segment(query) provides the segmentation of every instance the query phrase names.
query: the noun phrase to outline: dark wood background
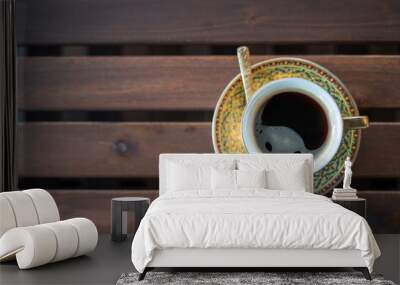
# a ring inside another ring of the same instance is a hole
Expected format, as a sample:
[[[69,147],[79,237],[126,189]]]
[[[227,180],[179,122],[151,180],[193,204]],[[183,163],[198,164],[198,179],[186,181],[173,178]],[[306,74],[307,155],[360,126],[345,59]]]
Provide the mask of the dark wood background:
[[[18,0],[17,8],[19,136],[18,151],[19,188],[40,187],[49,189],[58,203],[63,218],[83,216],[93,219],[102,232],[110,231],[110,201],[112,197],[132,195],[154,198],[158,196],[158,154],[164,152],[213,152],[210,125],[213,109],[225,85],[239,72],[235,54],[237,45],[248,45],[254,55],[253,62],[283,55],[293,55],[306,58],[321,64],[336,74],[348,87],[359,105],[361,113],[370,116],[371,127],[363,132],[360,154],[354,168],[355,177],[354,186],[360,190],[360,196],[368,199],[368,219],[375,233],[400,233],[400,0],[381,0],[316,1],[312,0],[250,1],[223,0],[217,1],[105,0]]]

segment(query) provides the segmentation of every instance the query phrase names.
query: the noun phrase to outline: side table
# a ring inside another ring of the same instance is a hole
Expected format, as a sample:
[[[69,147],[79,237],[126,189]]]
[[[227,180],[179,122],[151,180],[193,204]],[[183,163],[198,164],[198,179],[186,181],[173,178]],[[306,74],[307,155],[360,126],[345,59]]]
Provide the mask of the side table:
[[[141,220],[144,216],[150,204],[150,199],[142,197],[119,197],[117,198],[113,198],[111,202],[111,237],[112,241],[124,241],[127,237],[127,218],[128,212],[134,212],[135,223],[134,227],[135,233]]]
[[[338,204],[345,208],[346,208],[352,211],[365,218],[366,220],[367,214],[366,203],[366,199],[362,198],[358,198],[356,199],[332,199],[333,202]]]

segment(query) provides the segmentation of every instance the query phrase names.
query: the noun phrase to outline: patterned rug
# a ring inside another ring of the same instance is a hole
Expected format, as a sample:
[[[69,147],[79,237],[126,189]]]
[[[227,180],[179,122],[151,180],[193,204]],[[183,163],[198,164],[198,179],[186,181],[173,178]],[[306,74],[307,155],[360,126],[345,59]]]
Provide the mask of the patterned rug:
[[[189,284],[238,285],[254,284],[281,285],[307,284],[342,285],[351,284],[396,285],[392,281],[384,280],[382,276],[372,274],[373,280],[371,281],[366,280],[361,273],[357,272],[148,272],[144,280],[138,282],[138,273],[134,273],[122,274],[116,285],[132,285],[141,284],[139,285],[154,284],[161,285],[165,284],[180,285]]]

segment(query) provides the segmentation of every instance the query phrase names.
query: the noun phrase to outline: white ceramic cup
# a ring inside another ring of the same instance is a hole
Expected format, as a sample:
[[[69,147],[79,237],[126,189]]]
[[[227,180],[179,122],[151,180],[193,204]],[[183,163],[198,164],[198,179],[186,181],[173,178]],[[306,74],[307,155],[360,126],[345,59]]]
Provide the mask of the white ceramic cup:
[[[314,172],[321,169],[333,158],[339,147],[343,136],[344,128],[343,119],[340,111],[334,99],[321,87],[307,80],[298,78],[287,78],[274,81],[264,85],[253,94],[246,106],[243,115],[241,125],[241,132],[244,145],[246,149],[249,153],[262,153],[267,151],[265,149],[261,149],[257,140],[256,128],[260,115],[268,101],[276,95],[288,92],[300,93],[309,97],[319,104],[325,115],[327,120],[327,135],[325,141],[316,151],[309,151],[314,154]],[[286,152],[281,150],[278,152]]]

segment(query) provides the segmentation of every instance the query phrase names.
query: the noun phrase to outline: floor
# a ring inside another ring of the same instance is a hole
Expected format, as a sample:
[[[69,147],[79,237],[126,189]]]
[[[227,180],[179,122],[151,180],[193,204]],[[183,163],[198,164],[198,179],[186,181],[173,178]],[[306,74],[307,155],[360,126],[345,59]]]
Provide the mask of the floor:
[[[100,235],[97,249],[92,253],[87,256],[83,256],[68,260],[28,270],[19,270],[15,262],[9,262],[0,265],[0,285],[17,284],[115,284],[122,273],[135,270],[130,259],[130,253],[131,239],[124,242],[117,243],[110,241],[110,235],[106,235]]]
[[[0,264],[0,285],[33,284],[115,284],[119,277],[122,273],[135,271],[130,259],[130,249],[132,237],[124,242],[117,243],[110,240],[110,235],[100,235],[97,249],[92,253],[88,255],[28,270],[19,270],[15,262],[11,262]],[[398,283],[400,278],[400,268],[399,264],[400,252],[400,235],[376,235],[377,240],[382,252],[382,257],[377,260],[374,272],[383,274],[385,278]],[[313,270],[319,271],[317,268]]]
[[[376,261],[373,270],[383,275],[387,279],[392,280],[395,284],[400,284],[400,234],[376,234],[375,237],[381,251],[381,256]]]

